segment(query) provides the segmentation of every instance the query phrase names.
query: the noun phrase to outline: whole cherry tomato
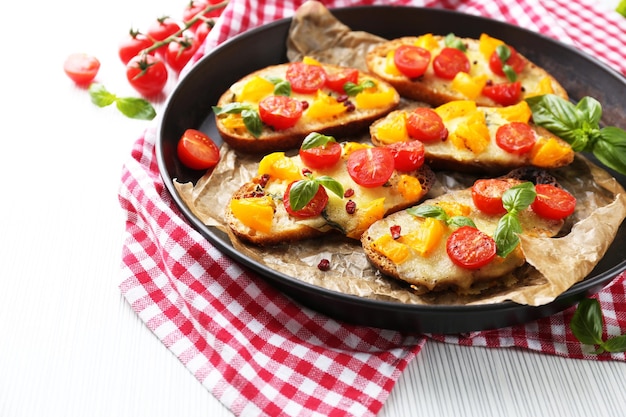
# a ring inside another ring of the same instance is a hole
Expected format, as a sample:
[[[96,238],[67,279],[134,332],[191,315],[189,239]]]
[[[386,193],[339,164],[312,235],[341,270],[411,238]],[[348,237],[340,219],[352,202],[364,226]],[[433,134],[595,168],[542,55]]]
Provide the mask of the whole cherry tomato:
[[[188,63],[199,48],[199,43],[194,38],[188,37],[182,37],[170,42],[167,46],[167,50],[165,54],[165,60],[170,67],[176,72],[180,72],[187,63]]]
[[[503,106],[507,106],[515,104],[519,102],[521,95],[521,83],[518,81],[514,82],[506,82],[497,84],[489,83],[483,88],[482,93],[493,100],[497,103]]]
[[[338,142],[330,141],[323,145],[305,149],[300,148],[299,152],[300,158],[307,167],[313,169],[322,169],[332,167],[340,160],[342,153],[342,147]]]
[[[223,0],[191,0],[183,11],[183,16],[182,21],[186,24],[210,5],[214,5],[219,3]],[[204,18],[214,18],[220,16],[224,9],[220,8],[211,11],[204,14],[203,15]],[[203,19],[198,19],[189,29],[194,32],[202,25]]]
[[[396,142],[386,146],[392,152],[394,160],[394,166],[396,170],[407,172],[417,170],[424,164],[425,154],[425,149],[423,143],[417,140],[412,140],[408,141]]]
[[[315,195],[302,209],[296,210],[293,209],[290,202],[290,196],[293,185],[300,181],[294,181],[288,185],[283,197],[283,204],[286,210],[290,215],[301,218],[308,218],[318,216],[323,211],[327,204],[329,199],[328,195],[324,187],[320,185]]]
[[[195,129],[187,129],[178,141],[177,148],[177,154],[181,162],[186,166],[192,169],[199,170],[203,170],[211,168],[218,163],[220,156],[220,151],[216,144],[204,133]]]
[[[528,124],[521,122],[513,122],[501,126],[497,129],[495,138],[498,146],[507,152],[520,155],[529,152],[534,147],[536,140],[535,132]]]
[[[501,215],[506,213],[506,210],[503,205],[502,199],[504,192],[510,188],[515,183],[501,179],[480,179],[475,181],[471,189],[472,200],[477,209],[485,213],[491,215]]]
[[[150,25],[147,31],[147,36],[155,42],[162,41],[178,32],[181,28],[177,22],[168,16],[163,17],[159,18]],[[157,53],[164,53],[167,49],[167,45],[163,45],[156,50]]]
[[[433,59],[433,69],[436,75],[445,79],[454,79],[458,72],[464,72],[469,73],[470,69],[470,63],[466,54],[457,48],[446,47],[441,50],[438,56]]]
[[[145,96],[153,96],[161,92],[167,83],[168,75],[167,69],[164,62],[159,58],[152,55],[140,55],[131,59],[127,65],[126,70],[126,75],[129,82],[132,87],[141,94]]]
[[[407,132],[411,138],[424,142],[428,142],[447,139],[448,131],[441,117],[433,110],[429,108],[417,108],[408,114],[406,124]]]
[[[508,46],[509,52],[510,50],[510,55],[506,62],[506,64],[510,66],[517,75],[522,72],[526,64],[525,59],[520,55],[517,52],[513,47]],[[503,64],[501,59],[497,51],[494,51],[490,58],[489,65],[491,70],[496,74],[501,76],[505,76],[505,73],[503,71]]]
[[[387,182],[393,173],[395,164],[393,154],[391,150],[385,147],[375,147],[373,148],[366,148],[355,150],[348,156],[347,165],[347,169],[350,176],[357,184],[367,188],[371,188],[381,186]]]
[[[214,23],[210,21],[202,22],[202,23],[196,27],[194,34],[195,39],[198,45],[201,45],[204,41],[212,29],[214,24]]]
[[[100,67],[100,63],[98,59],[91,55],[83,53],[74,53],[67,57],[64,63],[64,71],[68,77],[78,85],[88,85],[96,76]]]
[[[259,102],[259,115],[262,122],[278,130],[283,130],[294,126],[298,121],[302,115],[303,111],[303,105],[300,101],[291,97],[283,96],[268,96]]]
[[[142,51],[152,46],[154,42],[145,35],[135,30],[131,29],[128,35],[120,43],[118,47],[118,54],[121,60],[125,65],[134,57],[138,55]]]
[[[401,73],[410,78],[415,78],[419,77],[425,73],[431,59],[431,53],[426,49],[412,45],[401,45],[394,51],[394,63]]]
[[[551,184],[537,184],[535,188],[537,195],[535,201],[530,205],[535,213],[544,218],[555,220],[560,220],[565,218],[572,214],[575,210],[576,204],[576,198],[564,189],[555,186]]]
[[[466,269],[478,269],[490,263],[495,257],[497,253],[497,248],[494,239],[485,233],[471,226],[462,226],[453,232],[449,237],[446,243],[446,248],[448,255],[454,264]]]
[[[314,93],[319,89],[323,88],[326,82],[326,74],[323,68],[318,65],[311,65],[300,62],[293,62],[288,65],[286,76],[287,81],[289,81],[294,92],[307,94]]]
[[[356,84],[358,83],[358,77],[359,73],[357,69],[351,69],[347,68],[339,71],[332,72],[326,73],[326,86],[334,91],[341,94],[345,94],[346,92],[344,89],[345,84],[349,82]]]

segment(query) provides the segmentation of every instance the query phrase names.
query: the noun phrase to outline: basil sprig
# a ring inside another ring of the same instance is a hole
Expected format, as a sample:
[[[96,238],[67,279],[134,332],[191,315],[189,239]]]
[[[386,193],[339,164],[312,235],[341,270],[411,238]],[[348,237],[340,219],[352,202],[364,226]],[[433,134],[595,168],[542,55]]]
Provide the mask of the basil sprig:
[[[496,47],[496,52],[502,64],[502,70],[505,75],[510,82],[515,82],[517,79],[517,74],[513,68],[507,63],[508,60],[511,56],[511,50],[507,45],[501,44]]]
[[[221,107],[213,106],[212,108],[216,116],[227,114],[241,114],[246,129],[257,139],[261,134],[263,129],[263,125],[258,112],[253,106],[247,105],[237,102],[233,102]]]
[[[145,99],[134,97],[120,97],[108,91],[102,84],[96,83],[92,83],[89,87],[89,92],[92,103],[102,108],[115,103],[116,108],[125,116],[133,119],[148,120],[152,120],[156,115],[156,111],[152,105]]]
[[[599,125],[602,114],[601,104],[595,99],[591,97],[584,97],[575,105],[567,100],[553,94],[548,94],[525,99],[532,110],[534,123],[545,128],[554,134],[567,141],[575,152],[590,152],[604,165],[626,175],[626,131],[617,127],[608,126],[601,129]]]
[[[442,207],[434,205],[422,205],[422,206],[407,208],[407,212],[412,215],[418,217],[428,217],[437,219],[446,223],[446,225],[458,228],[465,226],[477,227],[471,218],[464,216],[449,216]]]
[[[581,300],[570,322],[570,328],[575,337],[583,344],[597,346],[594,354],[600,354],[606,352],[626,352],[626,334],[603,339],[603,332],[604,322],[600,304],[598,299],[587,299]]]
[[[522,233],[522,229],[518,214],[529,207],[536,197],[536,193],[534,185],[530,182],[525,182],[511,187],[504,192],[502,199],[503,205],[507,212],[500,218],[493,236],[496,243],[497,250],[497,254],[502,257],[506,257],[516,248],[520,241],[519,234]]]
[[[357,84],[352,82],[348,82],[343,86],[344,90],[348,96],[354,96],[366,89],[375,87],[376,85],[374,81],[370,80],[365,80]]]
[[[307,135],[302,142],[301,149],[305,150],[324,146],[331,142],[336,142],[335,138],[331,136],[326,135],[316,132],[312,132]]]
[[[324,187],[340,197],[343,197],[344,193],[343,185],[336,180],[329,176],[322,176],[314,178],[309,173],[305,178],[294,183],[291,187],[289,195],[289,204],[293,210],[300,210],[306,206],[315,196],[320,186],[324,186]]]

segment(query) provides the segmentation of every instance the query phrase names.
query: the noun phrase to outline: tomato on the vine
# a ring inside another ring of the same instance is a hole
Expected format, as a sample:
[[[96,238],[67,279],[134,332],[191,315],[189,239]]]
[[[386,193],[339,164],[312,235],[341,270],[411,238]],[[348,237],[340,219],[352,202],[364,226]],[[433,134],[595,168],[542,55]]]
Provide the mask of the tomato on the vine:
[[[301,209],[295,210],[291,207],[290,200],[290,195],[292,187],[299,181],[294,181],[288,185],[283,197],[283,204],[286,210],[290,215],[301,218],[308,218],[320,215],[326,206],[329,199],[328,194],[323,186],[320,184],[316,193],[310,201]]]
[[[196,27],[194,34],[195,39],[198,45],[201,45],[207,37],[214,25],[214,22],[207,21],[202,23]]]
[[[78,85],[88,85],[96,76],[100,67],[100,61],[95,57],[85,53],[74,53],[67,57],[63,65],[64,71],[68,77]]]
[[[497,84],[489,83],[483,88],[482,93],[493,100],[497,103],[503,106],[509,106],[519,102],[521,95],[521,83],[517,81],[515,82],[506,82]]]
[[[551,184],[537,184],[535,188],[537,195],[531,207],[535,213],[544,218],[555,220],[560,220],[565,218],[574,213],[576,206],[576,198],[565,190]]]
[[[123,64],[127,64],[132,58],[140,54],[140,52],[152,46],[155,43],[145,35],[135,30],[131,29],[128,35],[120,43],[118,47],[118,54]]]
[[[506,210],[503,205],[502,199],[504,192],[514,185],[512,182],[501,179],[480,179],[475,181],[471,189],[472,200],[475,206],[481,211],[489,215],[501,215],[506,213]]]
[[[288,96],[272,96],[265,97],[259,104],[259,116],[262,122],[278,130],[283,130],[294,126],[302,115],[304,108],[301,101]]]
[[[470,69],[470,63],[466,54],[457,48],[445,47],[441,51],[433,60],[433,70],[437,76],[446,79],[454,79],[458,72],[464,72],[469,73]]]
[[[413,45],[401,45],[395,50],[393,58],[394,58],[394,63],[401,73],[410,78],[416,78],[422,76],[426,71],[431,59],[431,53],[426,49]]]
[[[448,131],[441,117],[433,110],[429,108],[417,108],[408,114],[406,124],[407,132],[411,138],[425,142],[429,142],[437,140],[442,140],[446,139],[448,135]]]
[[[300,62],[293,62],[288,65],[286,76],[287,81],[289,81],[294,92],[307,94],[314,93],[319,89],[323,88],[326,82],[326,71],[319,65],[312,65]]]
[[[195,129],[187,129],[178,141],[177,148],[177,153],[178,157],[183,164],[191,169],[200,170],[208,169],[213,167],[218,163],[220,156],[219,148],[211,138],[202,132]]]
[[[167,46],[167,50],[165,54],[165,59],[170,68],[176,72],[180,72],[184,67],[188,63],[199,48],[199,43],[194,38],[188,37],[182,37],[170,42]]]
[[[536,142],[536,137],[533,129],[528,124],[521,122],[512,122],[501,126],[497,129],[495,138],[498,146],[507,152],[520,155],[529,152],[534,146]]]
[[[417,140],[412,140],[397,142],[387,145],[386,147],[391,150],[394,160],[394,166],[396,170],[407,172],[417,170],[424,164],[425,156],[425,149],[423,143]]]
[[[180,31],[181,29],[180,25],[173,19],[167,16],[159,18],[150,25],[147,31],[147,36],[155,42],[162,41]],[[164,44],[155,51],[159,53],[164,53],[168,47]]]
[[[386,183],[394,172],[394,157],[392,151],[385,147],[369,147],[353,151],[348,157],[347,162],[347,169],[350,176],[357,184],[367,188],[371,188],[381,186]]]
[[[332,167],[340,160],[342,153],[342,147],[337,141],[330,141],[323,145],[305,149],[299,149],[299,155],[306,167],[313,169],[322,169]]]
[[[497,249],[495,241],[492,237],[481,231],[471,226],[462,226],[453,232],[446,241],[446,250],[453,263],[465,269],[478,269],[490,263],[495,257],[497,253]]]
[[[223,0],[191,0],[183,11],[182,21],[187,25],[191,20],[205,9],[210,5],[214,5],[219,3]],[[203,18],[210,18],[219,17],[224,9],[222,8],[220,9],[216,9],[209,12],[203,14]],[[202,25],[203,19],[198,19],[189,29],[194,32],[198,30],[201,25]]]
[[[127,79],[132,87],[141,94],[145,96],[152,96],[161,92],[167,83],[168,73],[164,62],[159,58],[152,55],[140,55],[131,59],[127,65],[126,70]]]

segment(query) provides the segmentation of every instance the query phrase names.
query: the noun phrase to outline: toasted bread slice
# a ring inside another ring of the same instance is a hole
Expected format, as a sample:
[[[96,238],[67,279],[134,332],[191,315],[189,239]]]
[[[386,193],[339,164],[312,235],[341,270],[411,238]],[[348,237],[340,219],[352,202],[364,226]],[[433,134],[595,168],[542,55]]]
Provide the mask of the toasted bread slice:
[[[518,246],[504,257],[497,256],[487,264],[476,268],[469,268],[454,262],[448,254],[447,245],[448,239],[457,228],[438,219],[423,217],[410,213],[413,209],[400,211],[372,224],[362,236],[362,245],[365,253],[372,265],[386,275],[407,282],[419,295],[433,291],[450,290],[462,294],[475,293],[477,288],[489,287],[504,279],[526,263],[522,248]],[[450,216],[465,216],[472,219],[478,230],[492,237],[502,215],[490,215],[479,210],[473,202],[471,189],[462,189],[423,202],[418,207],[433,206],[440,207]],[[554,220],[541,217],[529,208],[519,212],[519,219],[523,234],[541,237],[553,237],[562,229],[565,220]],[[522,181],[508,179],[516,184]],[[396,235],[392,237],[390,231],[395,231]]]
[[[308,58],[302,62],[281,64],[262,69],[248,75],[232,85],[220,98],[215,108],[217,128],[224,141],[236,150],[249,153],[264,153],[280,150],[297,149],[306,135],[312,132],[317,132],[335,136],[347,136],[365,131],[372,122],[396,108],[400,101],[400,96],[392,86],[376,77],[358,70],[320,63]],[[272,120],[259,111],[259,104],[270,97],[287,95],[301,104],[301,114],[293,126]],[[311,66],[322,68],[326,82],[311,92],[303,92],[287,74],[290,67],[297,65],[306,68]],[[351,73],[350,81],[352,88],[347,92],[342,90],[344,83],[338,75]]]
[[[446,37],[432,34],[426,34],[421,36],[398,38],[378,45],[369,52],[366,58],[367,66],[371,72],[395,87],[402,97],[424,102],[434,106],[455,100],[471,99],[483,106],[513,105],[514,102],[503,103],[485,95],[484,86],[501,84],[511,82],[506,76],[494,73],[489,64],[490,59],[498,45],[505,45],[502,41],[483,34],[480,39],[456,38],[466,48],[465,53],[469,63],[469,71],[464,71],[452,79],[439,77],[433,68],[433,62],[446,46]],[[524,67],[516,76],[516,81],[522,85],[514,101],[519,101],[528,96],[552,93],[567,99],[567,92],[552,74],[531,62],[521,54],[517,54],[525,63]],[[401,45],[415,45],[430,51],[430,62],[424,74],[414,79],[403,74],[394,63],[393,54]]]
[[[438,116],[446,131],[440,138],[433,140],[423,140],[426,161],[434,169],[454,170],[464,172],[483,172],[501,174],[515,168],[529,165],[541,168],[550,169],[565,166],[572,162],[575,154],[569,143],[531,122],[531,111],[525,100],[513,106],[501,107],[479,107],[474,101],[462,100],[447,103],[428,111]],[[413,111],[424,115],[425,108],[416,107],[412,109],[396,110],[371,125],[370,130],[372,142],[380,146],[395,142],[412,140],[410,126]],[[520,139],[520,132],[524,132],[525,139]]]
[[[282,151],[267,155],[260,163],[258,175],[251,181],[245,184],[233,195],[225,216],[227,223],[234,234],[242,240],[258,245],[273,245],[306,239],[333,233],[339,233],[349,238],[358,240],[363,232],[374,222],[388,214],[416,204],[426,195],[436,180],[434,173],[426,164],[411,172],[402,172],[395,170],[382,186],[367,187],[360,185],[349,175],[347,167],[347,154],[353,150],[360,149],[365,145],[352,143],[342,143],[343,156],[333,167],[321,169],[311,169],[305,166],[299,155],[288,157]],[[328,201],[320,214],[305,218],[290,214],[285,205],[287,187],[295,181],[311,181],[311,178],[331,178],[343,187],[343,196],[327,190]]]

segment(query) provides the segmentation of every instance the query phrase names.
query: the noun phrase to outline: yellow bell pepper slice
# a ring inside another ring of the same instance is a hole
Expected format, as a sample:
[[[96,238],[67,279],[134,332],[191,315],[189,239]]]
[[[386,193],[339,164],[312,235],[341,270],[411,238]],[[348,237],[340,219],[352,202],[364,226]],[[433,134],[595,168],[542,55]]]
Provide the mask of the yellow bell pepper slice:
[[[260,161],[258,169],[258,175],[261,176],[266,174],[270,176],[271,179],[285,180],[290,182],[302,179],[303,177],[300,167],[290,158],[285,156],[285,152],[275,152],[267,155]]]
[[[395,50],[393,50],[388,52],[385,58],[385,65],[384,69],[385,73],[395,76],[401,76],[403,75],[399,70],[395,64],[394,59]]]
[[[376,239],[372,243],[372,248],[376,251],[389,259],[395,264],[399,264],[405,261],[408,257],[410,252],[408,246],[393,239],[393,237],[389,234],[385,234]]]
[[[506,44],[502,40],[492,37],[484,33],[482,33],[479,38],[479,49],[481,53],[482,53],[486,60],[490,59],[493,53],[499,45]]]
[[[435,38],[432,33],[428,33],[418,37],[414,43],[414,45],[428,50],[431,51],[435,50],[439,47],[439,43]]]
[[[470,206],[458,202],[448,201],[441,201],[436,203],[436,205],[443,209],[449,217],[462,216],[467,216],[470,214],[471,210]]]
[[[402,236],[397,241],[405,244],[424,257],[428,256],[439,244],[444,234],[446,228],[440,220],[428,217],[423,220],[422,226],[412,232]]]
[[[394,102],[396,98],[396,91],[393,89],[387,89],[383,91],[370,91],[366,90],[359,93],[355,96],[354,101],[357,108],[362,109],[371,109],[386,106]]]
[[[469,99],[473,100],[481,94],[483,89],[486,84],[488,79],[487,75],[480,75],[473,77],[465,72],[458,72],[454,78],[451,85],[452,89],[461,93]]]
[[[415,178],[414,176],[402,174],[399,181],[398,186],[398,190],[402,196],[406,201],[416,201],[421,195],[423,190],[419,179]]]
[[[385,213],[385,209],[384,204],[386,198],[382,197],[371,201],[367,204],[357,208],[357,214],[359,219],[356,227],[353,231],[346,233],[349,238],[359,239],[364,232],[375,222],[383,218]]]
[[[468,117],[467,122],[459,124],[454,132],[448,137],[456,147],[460,149],[467,149],[476,154],[483,152],[489,144],[491,139],[489,130],[487,126],[484,113],[480,111],[476,111]]]
[[[269,95],[273,93],[274,89],[274,84],[270,81],[262,77],[258,76],[254,76],[244,85],[241,92],[237,98],[237,101],[240,102],[259,103],[262,99]]]
[[[321,63],[317,60],[314,58],[309,56],[305,56],[302,60],[303,63],[309,65],[321,65]]]
[[[570,145],[553,138],[546,139],[544,138],[540,138],[531,152],[531,162],[534,166],[546,168],[561,166],[569,162],[573,159],[574,153]]]
[[[529,97],[541,95],[555,93],[552,85],[552,81],[547,77],[543,77],[539,82],[535,90],[526,93],[523,97]]]
[[[510,106],[495,108],[494,107],[494,111],[509,122],[519,122],[528,123],[532,115],[532,111],[530,107],[526,101],[523,100],[518,103]]]
[[[406,125],[406,112],[398,112],[385,119],[385,120],[377,125],[376,130],[376,137],[382,142],[386,144],[405,141],[408,139],[408,135]]]
[[[245,225],[257,231],[267,234],[271,232],[274,210],[273,201],[268,195],[264,197],[254,197],[230,200],[230,209],[235,217]]]
[[[477,108],[476,103],[470,100],[456,100],[443,104],[433,110],[441,117],[444,122],[460,117],[464,117],[471,113],[475,112]]]
[[[306,117],[318,120],[333,117],[346,112],[347,108],[344,104],[337,101],[333,96],[326,94],[319,90],[315,99],[306,111]]]

